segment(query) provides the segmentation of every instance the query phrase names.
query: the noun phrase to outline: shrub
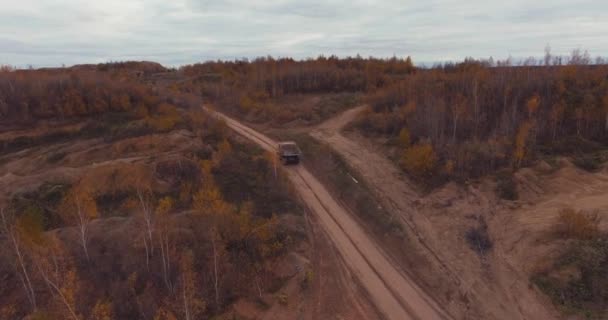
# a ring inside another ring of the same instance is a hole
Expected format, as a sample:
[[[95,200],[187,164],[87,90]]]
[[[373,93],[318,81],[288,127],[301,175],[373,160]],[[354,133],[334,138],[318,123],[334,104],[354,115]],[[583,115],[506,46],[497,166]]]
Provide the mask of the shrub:
[[[408,129],[406,128],[402,128],[400,131],[398,139],[398,144],[399,142],[400,147],[404,148],[408,148],[410,146],[411,140],[410,133]]]
[[[432,175],[434,171],[437,160],[435,153],[431,144],[427,143],[420,143],[422,144],[417,144],[405,150],[401,159],[401,167],[407,172],[417,177],[423,177]]]
[[[59,152],[53,153],[47,156],[46,159],[48,163],[56,163],[64,159],[67,154],[66,152],[61,152],[63,151]]]
[[[483,219],[481,219],[478,226],[469,229],[466,233],[466,239],[468,244],[470,248],[482,256],[484,255],[493,248],[493,243],[488,233],[487,229],[487,225]]]
[[[507,171],[503,171],[498,174],[496,178],[497,180],[496,192],[500,198],[513,201],[518,199],[517,185],[513,177],[512,173]]]
[[[563,238],[572,239],[581,239],[579,240],[591,239],[597,236],[599,232],[598,225],[598,214],[587,214],[582,211],[576,211],[571,208],[565,208],[560,211],[556,227],[556,233]]]
[[[574,312],[584,315],[586,319],[605,319],[608,302],[608,259],[608,239],[604,236],[598,236],[590,240],[580,240],[570,243],[563,254],[559,257],[549,270],[544,270],[533,275],[531,280],[542,291],[550,297],[554,304],[563,308],[570,313]],[[571,274],[565,278],[563,274]]]
[[[580,155],[582,156],[575,157],[574,160],[574,164],[578,167],[587,171],[592,172],[596,171],[600,169],[604,161],[600,156],[594,155]]]
[[[302,290],[305,290],[311,287],[314,279],[314,272],[311,270],[307,270],[304,275],[300,283],[300,286]]]
[[[278,303],[284,306],[288,305],[288,295],[285,293],[282,292],[276,295],[276,296]]]

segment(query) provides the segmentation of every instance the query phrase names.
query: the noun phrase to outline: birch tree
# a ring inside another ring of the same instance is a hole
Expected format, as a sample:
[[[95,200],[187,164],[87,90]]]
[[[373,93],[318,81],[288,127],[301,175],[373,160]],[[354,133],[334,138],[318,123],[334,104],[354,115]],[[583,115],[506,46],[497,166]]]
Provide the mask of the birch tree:
[[[22,235],[32,235],[33,233],[38,231],[33,228],[27,226],[27,224],[21,223],[16,218],[13,210],[10,210],[4,207],[0,207],[0,226],[1,234],[7,237],[10,247],[15,255],[15,257],[18,275],[32,309],[36,312],[37,306],[36,294],[32,282],[32,277],[29,271],[29,267],[22,240]]]
[[[77,226],[79,234],[79,240],[83,249],[87,262],[89,262],[90,258],[88,248],[88,237],[89,225],[92,220],[98,217],[98,211],[96,202],[90,189],[84,186],[76,185],[71,189],[63,200],[59,212],[66,223]]]

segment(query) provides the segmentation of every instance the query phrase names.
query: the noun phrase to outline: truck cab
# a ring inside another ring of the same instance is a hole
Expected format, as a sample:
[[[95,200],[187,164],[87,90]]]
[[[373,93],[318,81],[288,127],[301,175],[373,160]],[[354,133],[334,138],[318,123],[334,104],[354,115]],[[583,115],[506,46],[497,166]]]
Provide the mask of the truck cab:
[[[278,156],[282,163],[286,165],[291,164],[299,164],[301,157],[301,152],[296,143],[291,141],[278,142]]]

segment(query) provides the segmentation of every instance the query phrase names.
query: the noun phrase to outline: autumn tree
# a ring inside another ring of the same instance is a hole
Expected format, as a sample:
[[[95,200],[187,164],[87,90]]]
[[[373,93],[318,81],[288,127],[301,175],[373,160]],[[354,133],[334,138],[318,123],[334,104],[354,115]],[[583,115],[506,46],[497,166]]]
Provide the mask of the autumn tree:
[[[146,266],[149,270],[149,262],[150,258],[154,253],[154,239],[153,241],[155,225],[155,213],[153,201],[153,196],[152,191],[142,186],[138,186],[136,192],[140,208],[138,211],[143,227],[143,240],[146,258]]]
[[[411,143],[411,139],[409,130],[405,127],[401,129],[398,137],[399,145],[403,148],[405,149],[409,147]]]
[[[216,308],[220,307],[220,265],[219,261],[222,250],[219,248],[220,242],[218,230],[220,222],[223,219],[233,211],[233,207],[225,201],[218,187],[216,186],[210,173],[210,167],[203,165],[203,184],[201,189],[194,197],[194,201],[193,206],[198,214],[204,215],[211,221],[210,232],[210,236],[213,254],[213,277],[215,301]]]
[[[532,122],[528,121],[522,124],[518,130],[517,134],[515,138],[514,162],[516,167],[520,167],[520,166],[526,155],[528,153],[527,142],[530,131],[532,128]]]
[[[453,130],[452,135],[452,141],[456,141],[456,135],[459,121],[462,117],[466,115],[467,109],[467,101],[463,94],[459,94],[451,105],[450,108],[452,115]]]
[[[436,166],[437,158],[432,146],[430,143],[419,143],[407,149],[404,152],[401,159],[401,165],[406,171],[417,177],[423,177],[432,174]]]
[[[79,232],[79,239],[87,261],[90,260],[88,249],[88,232],[90,221],[98,217],[98,211],[95,199],[93,193],[87,186],[77,185],[70,189],[70,190],[63,200],[60,209],[60,213],[64,220],[68,223],[76,226]]]
[[[537,94],[535,94],[527,100],[526,104],[526,108],[528,113],[528,117],[531,118],[535,114],[538,109],[540,105],[540,96]]]
[[[80,285],[80,281],[72,262],[66,251],[63,243],[54,235],[50,235],[45,238],[43,243],[36,248],[35,266],[56,302],[56,312],[58,316],[64,319],[80,320],[81,316],[77,310],[77,297]]]
[[[200,294],[201,290],[198,286],[200,281],[194,262],[194,257],[192,251],[187,250],[182,253],[180,261],[180,268],[179,291],[180,291],[183,319],[187,320],[200,319],[206,308],[206,303]]]
[[[94,320],[113,320],[114,318],[112,307],[112,303],[109,301],[99,300],[95,305],[92,310],[89,319]]]
[[[161,251],[161,258],[164,282],[169,292],[173,292],[173,286],[170,275],[171,273],[171,253],[169,233],[170,231],[170,218],[169,214],[173,207],[173,200],[169,197],[164,197],[159,201],[155,210],[155,213],[158,225],[157,231],[159,240],[159,244]]]
[[[158,309],[153,319],[156,320],[177,320],[177,317],[169,310],[163,307],[162,307]]]
[[[20,280],[30,304],[33,310],[36,311],[37,307],[36,291],[34,289],[32,278],[30,273],[23,241],[36,242],[40,239],[42,232],[42,227],[39,222],[39,220],[32,217],[23,216],[19,218],[15,216],[14,211],[1,206],[0,211],[1,234],[5,236],[9,240],[9,244],[14,254],[15,254],[18,273]]]

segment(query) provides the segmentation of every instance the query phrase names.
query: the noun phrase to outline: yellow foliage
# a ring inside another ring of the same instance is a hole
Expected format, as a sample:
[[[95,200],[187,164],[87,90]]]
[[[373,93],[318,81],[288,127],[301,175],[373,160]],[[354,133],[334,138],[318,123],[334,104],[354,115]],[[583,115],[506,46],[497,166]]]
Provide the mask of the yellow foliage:
[[[212,164],[216,165],[220,163],[226,156],[229,156],[232,151],[232,147],[230,143],[227,139],[224,139],[223,141],[218,144],[218,151],[213,154],[212,159]]]
[[[96,202],[92,192],[85,186],[79,184],[71,188],[67,195],[63,199],[59,212],[66,221],[79,224],[98,217],[98,211]]]
[[[534,94],[532,97],[527,100],[526,105],[528,112],[528,113],[530,117],[535,113],[539,106],[541,100],[539,95],[538,94]]]
[[[154,318],[154,320],[177,320],[177,318],[172,312],[161,307],[161,308],[158,309]]]
[[[401,164],[404,169],[411,174],[419,177],[432,174],[436,164],[437,158],[431,144],[427,143],[420,143],[422,144],[417,144],[405,150],[401,159]]]
[[[181,120],[180,114],[175,106],[168,104],[164,103],[157,107],[157,112],[154,116],[150,116],[146,117],[146,123],[151,127],[159,131],[168,131],[174,128],[177,123]]]
[[[18,216],[16,223],[17,230],[20,236],[26,243],[26,244],[31,246],[42,245],[44,242],[44,234],[43,217],[40,211],[33,208],[29,208]]]
[[[193,189],[194,187],[192,183],[187,181],[185,181],[180,185],[179,200],[182,203],[189,203],[192,197]]]
[[[453,161],[451,160],[447,160],[444,166],[444,168],[443,170],[446,175],[452,175],[454,171],[454,166],[455,166]]]
[[[245,95],[240,98],[239,105],[242,111],[247,112],[248,112],[254,109],[255,107],[255,102],[247,95]]]
[[[114,319],[113,315],[112,306],[110,302],[106,301],[98,301],[94,307],[91,313],[91,320],[110,320]]]
[[[399,145],[403,148],[407,148],[409,147],[411,142],[410,139],[410,133],[408,129],[407,128],[403,128],[400,130],[399,137]]]
[[[167,196],[167,197],[162,198],[159,202],[156,208],[156,214],[161,216],[165,216],[166,215],[172,210],[174,203],[173,199],[171,197]]]
[[[232,209],[231,205],[224,201],[223,197],[220,190],[214,185],[216,184],[212,183],[205,183],[201,189],[194,196],[193,206],[196,211],[201,214],[210,214],[223,215],[229,213]]]
[[[515,143],[514,158],[515,164],[518,168],[526,155],[526,145],[529,133],[533,126],[531,122],[527,121],[522,124],[519,129],[516,136]]]
[[[200,319],[206,308],[206,304],[200,295],[201,289],[198,285],[200,280],[194,264],[194,256],[191,250],[187,250],[182,253],[180,261],[181,285],[181,294],[185,304],[188,306],[188,314],[194,319]]]

